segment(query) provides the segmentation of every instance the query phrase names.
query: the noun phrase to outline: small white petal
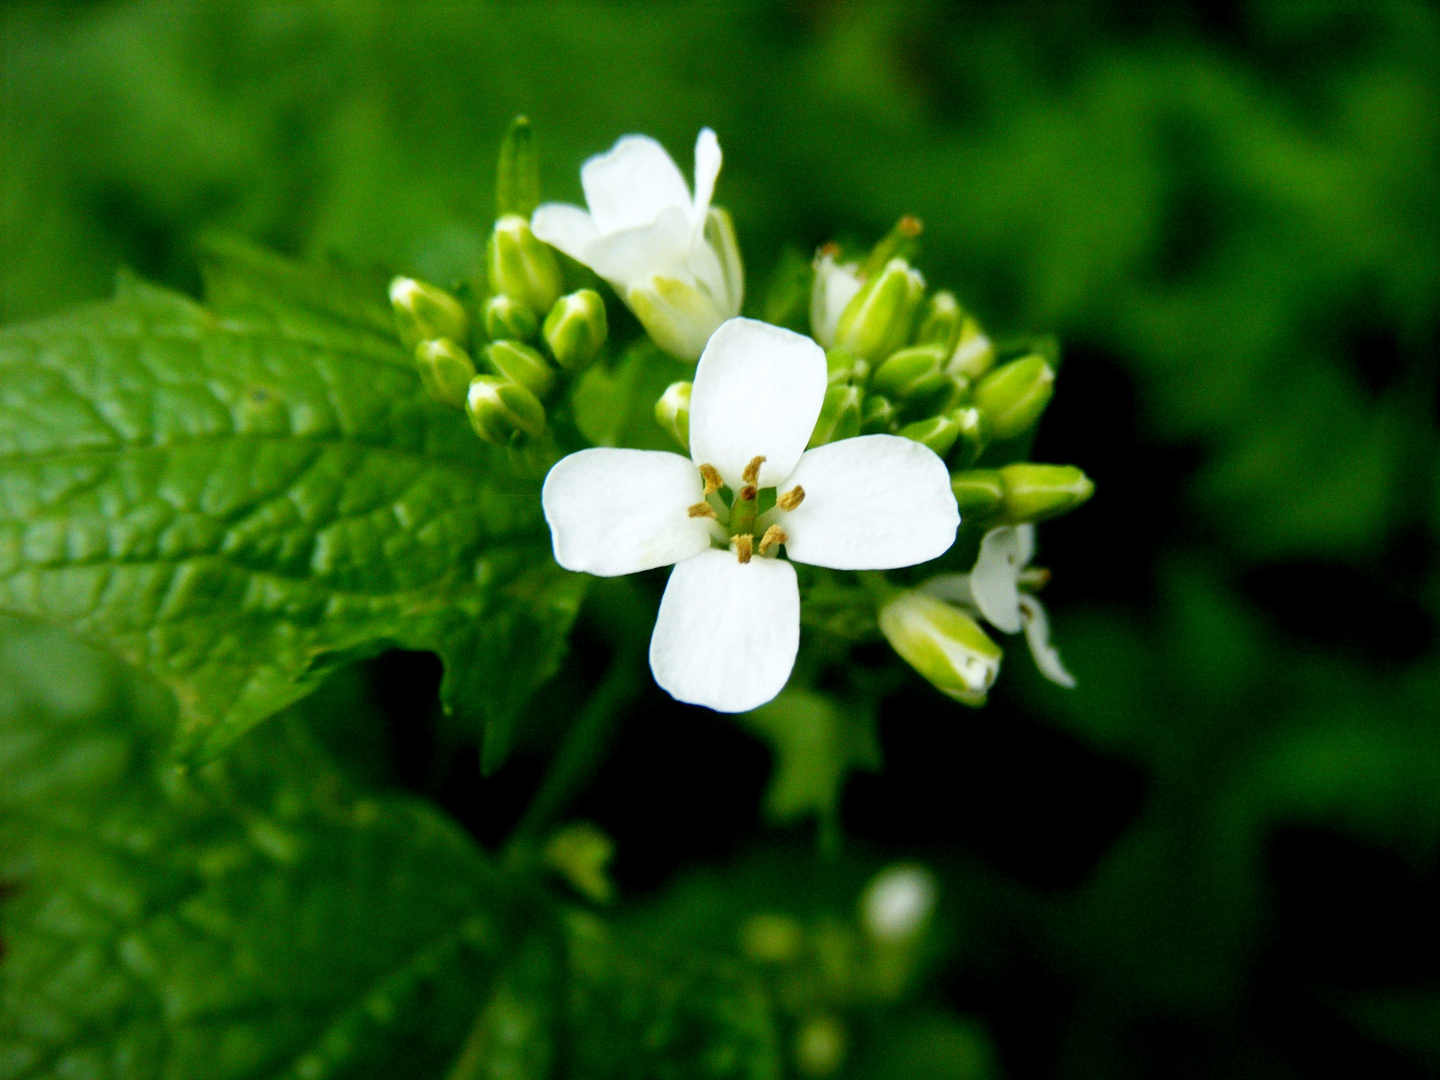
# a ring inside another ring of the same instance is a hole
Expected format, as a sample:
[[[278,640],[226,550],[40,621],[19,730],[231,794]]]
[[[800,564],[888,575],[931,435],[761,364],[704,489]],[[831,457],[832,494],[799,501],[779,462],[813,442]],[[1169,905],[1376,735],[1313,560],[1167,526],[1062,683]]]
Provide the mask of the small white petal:
[[[842,440],[806,451],[783,487],[801,486],[805,497],[797,508],[776,518],[788,536],[786,556],[798,562],[844,570],[890,569],[924,562],[942,555],[953,543],[960,519],[945,463],[931,450],[912,440],[890,435],[874,435]]]
[[[811,339],[788,330],[750,319],[736,318],[724,322],[710,338],[698,363],[691,403],[691,453],[696,463],[713,465],[733,490],[739,487],[745,466],[756,456],[766,457],[759,474],[759,487],[771,487],[787,477],[795,467],[809,439],[823,403],[827,377],[824,353]]]
[[[1015,527],[1016,534],[1018,569],[1022,570],[1029,565],[1035,555],[1036,541],[1036,526],[1032,523],[1025,523]]]
[[[711,549],[679,563],[672,572],[663,596],[651,640],[649,658],[656,683],[678,700],[726,712],[748,711],[774,698],[787,683],[798,650],[800,601],[795,571],[787,561],[759,556],[742,565],[733,552]]]
[[[698,228],[702,227],[713,196],[716,180],[722,164],[722,155],[715,133],[709,127],[702,129],[697,139],[694,158],[694,183],[693,218]]]
[[[684,210],[669,208],[660,212],[654,220],[644,225],[612,232],[591,242],[586,249],[586,264],[620,291],[655,276],[687,280],[692,247],[690,224]]]
[[[1073,689],[1076,684],[1075,678],[1065,667],[1056,649],[1050,644],[1048,618],[1042,604],[1032,595],[1022,594],[1019,602],[1023,617],[1026,639],[1037,667],[1046,678],[1064,687]]]
[[[694,464],[680,455],[663,452],[593,447],[565,457],[548,472],[542,491],[542,510],[551,529],[555,560],[566,569],[608,577],[632,573],[678,562],[705,550],[710,545],[711,525],[709,519],[688,517],[687,508],[703,500],[703,482]]]
[[[1016,633],[1021,629],[1020,602],[1017,579],[1033,546],[1033,530],[1028,538],[1021,530],[1011,526],[1003,526],[988,531],[982,540],[978,557],[970,577],[970,587],[980,611],[991,624],[1005,633]]]
[[[940,599],[974,611],[978,610],[971,587],[968,574],[949,573],[935,576],[928,579],[919,586],[920,591]]]
[[[838,264],[830,254],[820,254],[815,262],[810,308],[811,331],[816,340],[827,349],[832,346],[840,318],[846,306],[862,286],[857,264]]]
[[[572,258],[588,265],[586,250],[599,236],[595,223],[587,212],[573,205],[554,203],[547,203],[538,207],[532,216],[531,228],[536,237],[556,248]]]
[[[678,167],[660,144],[649,136],[629,135],[621,138],[609,152],[589,158],[581,168],[581,180],[589,210],[600,232],[607,233],[648,224],[667,208],[678,207],[686,211],[688,221],[692,206],[689,189]]]

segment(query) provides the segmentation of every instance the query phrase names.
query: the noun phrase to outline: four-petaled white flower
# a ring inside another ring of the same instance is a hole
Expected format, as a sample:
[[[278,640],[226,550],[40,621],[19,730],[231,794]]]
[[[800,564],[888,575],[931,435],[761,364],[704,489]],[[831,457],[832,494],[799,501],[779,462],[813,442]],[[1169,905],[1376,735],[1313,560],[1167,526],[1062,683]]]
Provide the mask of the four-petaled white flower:
[[[969,575],[952,574],[936,576],[922,586],[926,592],[977,613],[1002,632],[1013,634],[1023,630],[1036,665],[1047,678],[1064,687],[1073,688],[1077,682],[1061,661],[1058,651],[1051,644],[1048,618],[1040,600],[1021,586],[1040,587],[1049,577],[1048,571],[1029,568],[1035,549],[1035,526],[1030,524],[993,528],[983,536],[975,567]]]
[[[680,359],[695,360],[718,325],[739,313],[743,297],[743,272],[733,227],[726,212],[710,205],[722,159],[715,133],[706,127],[700,134],[695,147],[695,189],[692,195],[679,168],[659,143],[644,135],[622,136],[609,152],[588,159],[580,169],[588,211],[566,204],[543,204],[532,217],[533,234],[592,269],[611,284],[661,348]]]
[[[798,649],[800,599],[794,567],[777,556],[782,545],[792,561],[843,570],[884,570],[926,562],[952,545],[960,519],[944,462],[930,450],[911,440],[889,435],[864,435],[805,450],[822,405],[827,378],[824,353],[809,337],[739,317],[723,324],[710,340],[698,364],[691,400],[690,459],[666,452],[594,447],[568,456],[551,468],[541,496],[558,564],[572,570],[613,577],[676,563],[665,590],[650,644],[650,663],[657,683],[677,699],[732,713],[754,708],[773,698],[787,682]],[[734,493],[727,506],[722,488]]]

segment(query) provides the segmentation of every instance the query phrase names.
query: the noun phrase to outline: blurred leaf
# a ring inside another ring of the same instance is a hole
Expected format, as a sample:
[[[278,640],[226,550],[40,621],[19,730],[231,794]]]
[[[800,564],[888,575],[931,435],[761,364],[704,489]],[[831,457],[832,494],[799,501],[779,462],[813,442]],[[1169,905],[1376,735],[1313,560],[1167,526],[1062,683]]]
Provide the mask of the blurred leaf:
[[[810,814],[817,815],[826,829],[834,827],[845,780],[853,770],[878,771],[882,763],[873,710],[868,703],[856,700],[843,702],[809,690],[786,690],[773,701],[741,717],[742,723],[773,745],[776,762],[766,797],[766,810],[773,821],[785,822]]]
[[[0,969],[0,1075],[10,1078],[110,1075],[226,1078],[437,1076],[452,1056],[506,946],[500,885],[468,837],[426,805],[406,796],[365,796],[333,767],[293,716],[280,719],[238,743],[225,759],[187,776],[167,762],[167,727],[96,658],[52,633],[15,633],[0,635],[0,877],[12,893],[1,908],[6,954]]]
[[[307,693],[338,663],[394,646],[438,651],[447,666],[441,697],[502,736],[531,691],[555,669],[585,581],[554,566],[534,479],[513,477],[503,454],[476,441],[462,417],[431,402],[398,344],[381,330],[384,310],[270,257],[218,253],[212,265],[219,311],[137,283],[123,284],[115,300],[61,318],[4,331],[0,336],[0,608],[64,624],[142,668],[175,691],[181,710],[180,749],[203,758],[215,754],[251,725]]]

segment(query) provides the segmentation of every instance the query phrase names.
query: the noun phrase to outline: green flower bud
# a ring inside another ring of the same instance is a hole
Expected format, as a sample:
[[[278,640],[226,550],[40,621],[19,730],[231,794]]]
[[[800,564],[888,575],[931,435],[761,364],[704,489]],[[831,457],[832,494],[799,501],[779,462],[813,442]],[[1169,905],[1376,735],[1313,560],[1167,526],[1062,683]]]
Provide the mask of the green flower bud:
[[[1033,354],[1001,366],[988,374],[975,386],[974,402],[988,414],[994,439],[1007,439],[1018,435],[1030,428],[1039,418],[1053,394],[1055,374],[1054,369],[1041,355]]]
[[[518,215],[528,219],[539,203],[539,181],[538,158],[535,148],[532,128],[528,118],[522,115],[513,119],[502,141],[498,158],[496,196],[497,212],[501,215]]]
[[[848,351],[837,349],[831,349],[826,354],[828,381],[829,385],[852,383],[863,384],[869,372],[869,365]]]
[[[583,289],[560,298],[546,317],[543,329],[544,338],[559,365],[569,371],[578,371],[589,365],[597,356],[607,337],[608,327],[605,306],[599,294],[592,290]]]
[[[389,292],[400,338],[406,349],[412,352],[421,341],[447,337],[453,341],[464,341],[468,334],[468,318],[464,308],[457,299],[443,289],[406,277],[396,277],[391,282]]]
[[[807,1018],[797,1026],[794,1037],[794,1054],[796,1067],[803,1076],[818,1078],[826,1077],[838,1072],[845,1062],[848,1049],[848,1033],[842,1022],[830,1014],[822,1014]]]
[[[986,374],[994,366],[995,352],[993,344],[974,318],[966,316],[963,320],[951,357],[946,366],[948,372],[975,380]]]
[[[537,437],[544,432],[545,424],[545,411],[539,400],[528,389],[516,383],[489,375],[477,375],[471,382],[467,394],[466,409],[473,428],[482,439],[495,445],[506,445],[517,431]]]
[[[957,441],[958,447],[953,464],[957,467],[964,469],[974,464],[982,455],[990,440],[990,430],[988,417],[982,410],[972,405],[962,405],[952,410],[949,414],[959,427]]]
[[[488,367],[499,376],[523,386],[538,398],[544,397],[554,384],[555,372],[548,362],[537,350],[520,342],[501,340],[484,346],[483,355]]]
[[[893,402],[879,394],[869,394],[865,398],[862,408],[861,429],[862,434],[891,433],[898,427],[898,411]]]
[[[945,694],[963,703],[976,706],[983,705],[998,672],[1002,651],[970,617],[938,598],[916,591],[904,591],[883,605],[878,612],[879,628],[896,652],[920,674]]]
[[[799,958],[806,945],[804,928],[794,919],[787,915],[771,913],[760,913],[750,917],[742,926],[740,932],[741,950],[751,960],[762,963],[781,964],[791,962]]]
[[[614,841],[597,827],[589,823],[581,822],[562,827],[549,839],[542,852],[547,865],[567,879],[574,888],[595,903],[607,903],[615,892],[607,868],[614,854]]]
[[[875,369],[870,382],[871,389],[899,401],[906,401],[932,394],[946,386],[947,378],[942,369],[946,353],[937,345],[920,345],[899,350],[891,354]]]
[[[1004,491],[1000,513],[1005,524],[1017,524],[1040,521],[1067,513],[1087,501],[1094,492],[1094,484],[1082,471],[1074,466],[1027,463],[1011,464],[998,470]]]
[[[947,356],[953,353],[959,340],[965,318],[963,310],[953,293],[943,290],[930,297],[921,313],[915,337],[918,344],[938,344]]]
[[[910,337],[918,307],[923,297],[925,286],[924,278],[902,258],[892,258],[879,273],[868,280],[846,306],[839,319],[834,344],[872,362],[882,359],[904,346]]]
[[[1000,509],[1005,491],[999,472],[995,470],[969,470],[951,474],[951,486],[963,522],[972,524],[993,519]]]
[[[895,258],[909,259],[913,254],[916,240],[923,231],[923,221],[913,214],[906,214],[899,219],[894,227],[872,248],[859,268],[861,278],[871,278]]]
[[[422,383],[433,399],[440,403],[459,408],[464,407],[470,381],[476,376],[476,368],[468,353],[450,340],[441,338],[422,342],[415,347],[415,359]]]
[[[924,417],[947,414],[969,400],[970,384],[968,379],[942,372],[938,378],[921,386],[918,393],[905,404],[910,415]]]
[[[820,414],[807,446],[811,448],[858,435],[860,431],[861,423],[863,392],[857,387],[845,384],[836,384],[827,389]]]
[[[504,294],[497,294],[488,300],[484,309],[484,323],[487,335],[492,340],[506,339],[526,342],[535,336],[539,325],[535,313],[514,298]]]
[[[488,249],[488,272],[491,289],[494,293],[508,295],[534,312],[548,312],[560,295],[563,285],[560,269],[554,253],[550,247],[535,237],[527,220],[517,214],[507,214],[496,221]]]
[[[898,435],[923,444],[943,458],[947,455],[955,443],[960,433],[960,426],[950,415],[939,415],[909,424],[899,430]]]
[[[689,450],[689,425],[692,382],[675,382],[668,387],[655,404],[655,417],[660,426],[670,433],[684,449]]]

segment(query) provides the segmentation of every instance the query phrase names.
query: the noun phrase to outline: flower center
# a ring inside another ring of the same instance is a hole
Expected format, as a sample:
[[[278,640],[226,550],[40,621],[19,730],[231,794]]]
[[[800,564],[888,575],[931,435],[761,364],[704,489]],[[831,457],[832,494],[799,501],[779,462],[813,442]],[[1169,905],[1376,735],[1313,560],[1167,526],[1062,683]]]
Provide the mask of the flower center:
[[[804,500],[804,490],[798,485],[777,496],[774,488],[758,488],[759,469],[766,459],[757,455],[747,465],[742,474],[742,484],[727,503],[722,489],[725,485],[717,469],[707,463],[699,466],[704,485],[705,500],[689,507],[689,517],[702,517],[714,520],[725,529],[729,548],[735,551],[740,563],[747,563],[757,554],[770,557],[778,554],[778,547],[789,539],[779,524],[770,523],[757,537],[757,520],[762,516],[761,503],[773,500],[773,506],[784,511],[794,510]]]

